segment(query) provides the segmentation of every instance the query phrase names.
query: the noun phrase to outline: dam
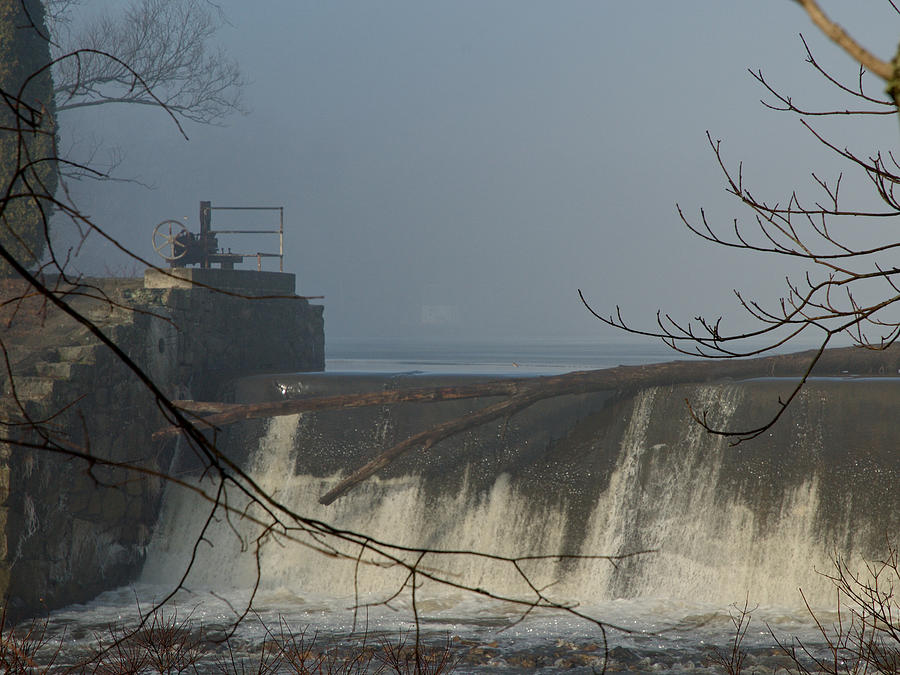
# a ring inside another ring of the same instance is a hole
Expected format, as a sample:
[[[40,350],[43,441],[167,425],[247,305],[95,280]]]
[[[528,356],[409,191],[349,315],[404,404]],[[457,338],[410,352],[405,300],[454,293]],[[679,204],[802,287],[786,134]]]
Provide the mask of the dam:
[[[327,507],[317,501],[342,476],[393,442],[487,403],[476,401],[412,404],[290,415],[236,425],[223,433],[222,446],[249,468],[254,479],[305,516],[402,546],[439,550],[472,550],[513,558],[534,555],[551,556],[533,565],[543,585],[553,583],[553,598],[597,606],[619,599],[664,599],[727,607],[748,597],[757,606],[800,608],[805,601],[823,609],[833,603],[834,587],[828,577],[835,555],[875,560],[899,525],[892,505],[898,476],[891,411],[900,393],[900,379],[823,379],[810,382],[780,422],[762,437],[731,447],[729,440],[705,432],[687,414],[685,399],[729,429],[758,424],[795,382],[775,378],[740,382],[653,387],[625,397],[609,392],[553,398],[511,417],[472,430],[425,451],[411,452]],[[262,554],[262,588],[313,588],[339,597],[355,586],[374,597],[394,591],[401,580],[375,566],[360,573],[353,556],[326,566],[313,554],[275,544]],[[237,394],[284,396],[280,392],[358,391],[365,386],[385,385],[384,377],[301,375],[251,378],[237,384]],[[447,578],[466,579],[504,595],[529,600],[528,586],[512,566],[469,559],[448,562]],[[239,557],[239,550],[227,546],[210,550],[216,557],[197,565],[188,581],[208,589],[250,587],[255,575],[253,560],[243,573],[226,562]],[[185,568],[190,538],[182,515],[170,514],[172,526],[186,535],[180,544],[173,530],[164,536],[166,552],[149,558],[144,577],[162,581],[159,570]],[[450,385],[466,378],[411,375],[388,378]],[[578,556],[630,556],[614,563]]]
[[[897,349],[870,356],[853,350],[832,351],[779,421],[758,437],[733,446],[729,438],[707,433],[690,417],[686,403],[725,430],[755,428],[769,419],[796,383],[794,357],[743,365],[740,379],[698,364],[695,376],[549,397],[428,446],[404,454],[327,506],[319,501],[343,478],[384,450],[412,436],[498,403],[502,396],[306,411],[222,425],[206,433],[237,479],[219,481],[186,437],[149,440],[170,421],[87,336],[81,345],[47,345],[38,360],[18,356],[17,396],[35,417],[77,398],[58,418],[88,433],[96,458],[142,467],[142,474],[49,455],[32,446],[4,449],[4,582],[10,610],[22,618],[50,610],[62,622],[92,630],[164,598],[223,631],[249,607],[271,627],[283,619],[334,635],[364,625],[375,632],[419,628],[516,648],[564,639],[596,644],[599,626],[610,630],[604,639],[640,656],[672,649],[702,663],[700,643],[727,644],[730,606],[748,603],[761,619],[796,636],[812,629],[806,605],[825,616],[835,608],[834,562],[854,570],[889,555],[896,530],[897,441],[892,414],[900,394]],[[230,406],[425,388],[457,388],[490,380],[529,381],[497,374],[325,372],[321,310],[293,294],[292,280],[272,277],[278,288],[236,284],[239,295],[280,296],[256,301],[186,286],[163,286],[152,277],[141,282],[117,282],[106,290],[174,321],[137,313],[127,322],[101,303],[87,308],[173,398]],[[266,637],[249,628],[243,639],[258,645]]]

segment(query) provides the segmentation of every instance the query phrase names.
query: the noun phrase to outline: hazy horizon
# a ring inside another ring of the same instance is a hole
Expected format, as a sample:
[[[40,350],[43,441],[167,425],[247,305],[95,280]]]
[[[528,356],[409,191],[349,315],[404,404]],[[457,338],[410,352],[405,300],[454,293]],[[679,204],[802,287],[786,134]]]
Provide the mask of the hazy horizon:
[[[833,90],[806,63],[801,30],[822,63],[853,82],[857,68],[821,35],[795,3],[773,0],[744,5],[686,2],[651,5],[622,3],[448,2],[317,3],[271,0],[263,6],[221,0],[228,22],[216,36],[250,81],[244,93],[249,114],[229,117],[221,127],[186,124],[187,142],[161,111],[132,106],[107,106],[63,114],[60,138],[83,148],[96,141],[125,152],[116,174],[155,185],[152,191],[133,183],[74,183],[72,192],[84,210],[136,252],[162,264],[149,243],[152,228],[165,219],[183,220],[196,231],[199,200],[219,205],[284,205],[287,231],[285,269],[298,276],[298,294],[324,296],[327,336],[439,336],[458,339],[594,336],[599,341],[630,339],[590,317],[577,296],[580,287],[600,314],[622,311],[636,325],[653,328],[658,308],[686,321],[702,313],[739,328],[748,325],[731,292],[736,287],[771,305],[783,295],[785,267],[777,260],[716,248],[691,235],[678,220],[676,201],[692,219],[701,208],[726,231],[733,217],[748,217],[728,195],[705,134],[721,140],[730,167],[743,161],[744,180],[771,201],[786,199],[795,187],[814,197],[810,170],[834,178],[839,167],[793,117],[760,106],[763,90],[746,71],[760,67],[774,84],[811,106],[835,101]],[[866,123],[823,120],[820,126],[864,154],[895,142],[895,119]],[[886,59],[893,53],[891,31],[874,7],[856,8],[847,17],[834,2],[836,18]],[[85,273],[127,272],[136,266],[93,236],[74,263]],[[844,192],[867,199],[863,182],[847,177]],[[870,77],[870,91],[880,95],[880,85]],[[56,233],[62,246],[72,238]]]

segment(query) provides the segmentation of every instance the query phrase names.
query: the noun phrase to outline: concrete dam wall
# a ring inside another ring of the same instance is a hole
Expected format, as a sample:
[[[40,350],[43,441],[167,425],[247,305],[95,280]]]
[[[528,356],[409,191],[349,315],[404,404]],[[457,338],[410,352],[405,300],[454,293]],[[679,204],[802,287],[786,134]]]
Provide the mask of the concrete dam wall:
[[[855,378],[848,376],[812,380],[777,425],[760,437],[732,448],[726,439],[705,433],[688,416],[685,399],[720,427],[752,428],[767,420],[794,381],[764,377],[559,396],[402,457],[328,507],[317,502],[342,476],[411,434],[495,402],[497,398],[402,404],[284,416],[232,425],[216,432],[218,447],[265,489],[306,516],[410,547],[478,550],[501,555],[613,555],[650,551],[621,561],[555,559],[533,564],[533,580],[559,599],[595,603],[624,598],[688,599],[723,606],[746,599],[763,605],[800,605],[799,586],[813,603],[830,604],[830,582],[816,572],[830,570],[832,556],[879,557],[898,530],[896,432],[892,414],[900,400],[900,380],[891,376]],[[184,572],[204,513],[187,492],[165,484],[151,472],[191,478],[177,441],[150,442],[152,433],[168,424],[145,388],[84,329],[51,312],[37,328],[4,334],[14,377],[4,379],[3,419],[41,420],[57,441],[110,461],[140,462],[149,472],[140,475],[47,452],[45,439],[23,427],[11,428],[23,444],[0,447],[0,586],[15,617],[37,614],[133,581],[169,584]],[[300,298],[238,298],[293,294],[293,279],[236,272],[214,279],[196,270],[199,282],[224,286],[232,295],[156,278],[100,283],[108,294],[137,312],[87,298],[73,300],[173,398],[244,402],[473,381],[467,377],[295,374],[324,368],[322,309]],[[396,590],[399,571],[336,561],[307,546],[284,546],[282,542],[263,547],[261,589],[344,595],[357,584],[359,592],[381,594]],[[249,589],[255,585],[255,562],[224,518],[188,579],[192,589]],[[498,566],[463,557],[448,564],[454,578],[509,594],[528,594],[520,576]],[[857,366],[855,352],[836,357],[837,373],[896,373],[896,349],[869,370]],[[422,588],[438,597],[448,589]]]
[[[411,452],[328,507],[316,501],[342,476],[381,450],[417,431],[489,403],[483,400],[385,406],[380,408],[296,415],[233,426],[223,441],[260,482],[304,515],[409,546],[449,549],[470,548],[506,556],[542,554],[612,555],[652,551],[617,563],[563,560],[545,564],[538,573],[559,598],[597,604],[620,598],[663,598],[727,606],[744,600],[768,606],[802,606],[801,587],[812,604],[830,607],[834,597],[831,583],[818,572],[830,572],[835,554],[854,561],[881,557],[898,530],[896,429],[892,414],[900,400],[900,379],[831,379],[813,380],[775,427],[756,439],[732,447],[727,440],[704,432],[688,415],[685,399],[715,423],[731,429],[755,427],[768,419],[795,381],[772,379],[648,388],[623,396],[612,392],[562,397],[544,401],[510,418],[480,427],[421,452]],[[263,586],[326,589],[338,597],[354,586],[354,566],[327,561],[303,548],[275,547],[263,556]],[[415,377],[301,375],[246,379],[236,385],[236,394],[250,399],[424,384]],[[252,582],[252,570],[228,565],[238,552],[220,547],[191,577],[195,586],[237,588]],[[454,573],[505,593],[527,593],[517,575],[469,562]],[[392,573],[366,571],[359,586],[377,594],[397,588]],[[148,563],[162,568],[183,569],[177,544],[168,544],[164,555]],[[430,378],[431,383],[460,383],[460,378]]]

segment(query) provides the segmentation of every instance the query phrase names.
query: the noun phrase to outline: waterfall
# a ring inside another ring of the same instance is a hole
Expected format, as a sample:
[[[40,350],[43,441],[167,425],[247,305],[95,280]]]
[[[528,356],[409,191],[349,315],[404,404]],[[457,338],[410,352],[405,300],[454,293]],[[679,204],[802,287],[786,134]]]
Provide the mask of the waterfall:
[[[721,607],[748,599],[752,605],[799,607],[803,601],[798,588],[815,607],[832,605],[832,584],[818,572],[830,572],[833,554],[876,555],[875,545],[893,525],[894,516],[872,510],[871,502],[893,492],[895,473],[883,464],[893,448],[848,447],[850,437],[836,429],[865,414],[878,424],[879,410],[859,411],[881,399],[859,401],[859,393],[811,387],[778,425],[758,439],[735,447],[725,438],[706,433],[686,415],[683,402],[686,397],[715,424],[733,428],[750,425],[773,399],[775,385],[766,382],[653,388],[616,400],[564,420],[568,432],[549,437],[535,435],[567,412],[554,408],[533,411],[517,428],[502,425],[451,441],[442,454],[419,453],[402,466],[365,482],[327,508],[317,500],[354,466],[375,428],[388,435],[400,424],[397,411],[383,409],[357,426],[340,417],[349,445],[329,450],[328,461],[315,465],[324,431],[339,422],[310,414],[270,418],[245,467],[260,487],[299,514],[402,546],[478,551],[508,557],[541,554],[613,555],[652,551],[617,562],[552,560],[524,563],[531,582],[552,597],[596,606],[623,598],[711,604]],[[344,546],[350,560],[334,560],[308,547],[314,540],[299,533],[300,545],[275,534],[261,547],[261,592],[304,601],[325,597],[347,598],[357,589],[363,598],[385,598],[403,585],[404,570],[354,562],[358,550]],[[187,580],[188,588],[247,593],[256,581],[256,565],[250,550],[259,531],[233,514],[228,523],[221,513],[197,550],[199,558]],[[210,508],[188,492],[171,485],[149,553],[143,581],[169,584],[183,572]],[[451,580],[502,595],[529,598],[529,589],[513,565],[466,556],[427,555],[421,564]],[[431,582],[418,591],[421,602],[451,602],[460,592]],[[382,562],[365,553],[362,562]]]
[[[797,485],[788,487],[781,502],[766,505],[779,513],[761,528],[754,505],[722,476],[723,467],[737,452],[724,437],[708,434],[688,417],[666,423],[677,444],[654,443],[647,438],[660,407],[653,400],[665,393],[651,388],[638,394],[609,486],[600,496],[589,521],[582,553],[605,551],[615,555],[644,550],[653,552],[602,569],[603,573],[579,579],[578,585],[599,588],[599,600],[620,597],[651,597],[704,602],[725,606],[749,598],[754,605],[799,605],[803,601],[797,589],[802,586],[809,599],[825,605],[832,600],[831,583],[816,571],[829,571],[831,563],[830,555],[817,539],[818,479],[814,472]],[[736,385],[697,387],[692,402],[702,410],[714,410],[723,424],[732,421],[744,389]]]

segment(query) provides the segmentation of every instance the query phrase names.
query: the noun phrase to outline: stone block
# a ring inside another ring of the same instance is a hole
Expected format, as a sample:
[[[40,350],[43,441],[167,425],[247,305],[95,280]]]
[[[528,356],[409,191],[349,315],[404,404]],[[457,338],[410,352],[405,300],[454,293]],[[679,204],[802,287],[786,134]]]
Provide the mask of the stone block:
[[[53,363],[40,363],[36,364],[36,368],[39,375],[56,379],[69,381],[78,380],[79,384],[96,376],[91,364],[83,362],[57,362]]]
[[[8,511],[6,507],[0,507],[0,563],[5,562],[8,556],[8,546],[6,533],[7,529]]]
[[[129,498],[137,497],[145,493],[145,482],[143,478],[130,478],[124,486],[125,491]]]
[[[0,460],[0,486],[0,504],[5,504],[9,496],[10,490],[10,469],[5,460]],[[4,531],[1,527],[0,532]]]
[[[91,501],[91,497],[95,489],[93,486],[80,486],[71,491],[68,496],[67,503],[68,510],[75,515],[86,513]]]
[[[83,511],[85,517],[95,520],[103,514],[104,510],[104,499],[99,489],[95,489],[89,493],[86,507]]]
[[[14,379],[15,390],[17,395],[20,399],[33,400],[39,400],[51,397],[53,393],[55,382],[53,378],[34,376],[21,376]]]
[[[127,522],[132,524],[140,522],[144,515],[145,507],[144,499],[140,496],[134,496],[127,499],[127,507],[125,516],[127,520]]]
[[[0,594],[4,597],[8,597],[10,588],[10,570],[8,564],[5,562],[0,562]]]
[[[103,488],[104,495],[103,502],[103,517],[106,522],[117,522],[122,521],[126,518],[127,504],[126,497],[122,489],[117,488]]]
[[[235,270],[188,268],[174,268],[164,273],[154,269],[146,269],[144,277],[144,284],[146,289],[165,288],[197,289],[206,286],[229,292],[255,296],[266,295],[291,295],[295,294],[296,278],[294,274],[275,272],[263,272],[252,270]]]
[[[87,363],[94,363],[95,357],[95,351],[98,345],[75,345],[71,346],[63,346],[57,348],[58,357],[60,361]]]

